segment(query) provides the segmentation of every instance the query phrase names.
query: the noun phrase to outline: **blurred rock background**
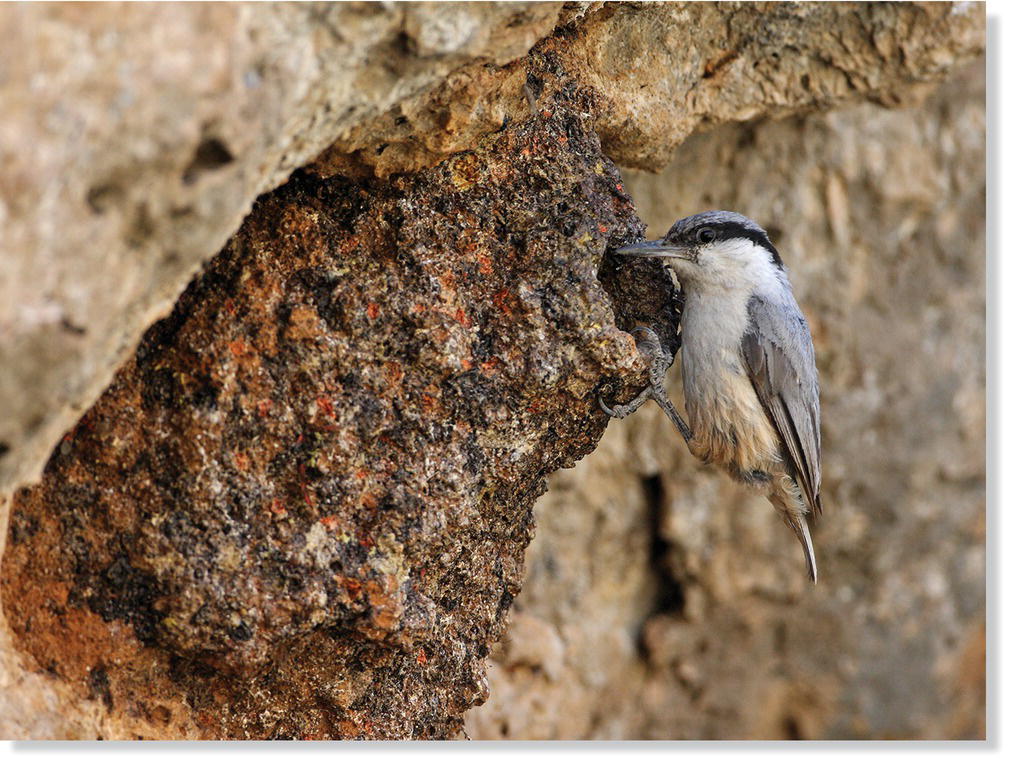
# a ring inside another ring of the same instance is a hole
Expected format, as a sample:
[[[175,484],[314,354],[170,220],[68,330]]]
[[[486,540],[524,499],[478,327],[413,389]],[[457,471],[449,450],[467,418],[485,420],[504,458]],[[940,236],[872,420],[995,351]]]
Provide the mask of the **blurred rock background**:
[[[981,3],[667,3],[309,4],[10,6],[0,7],[0,226],[0,553],[4,547],[11,491],[36,480],[59,438],[91,406],[155,319],[166,315],[193,274],[226,243],[256,200],[301,166],[368,181],[422,170],[488,141],[507,126],[535,118],[529,73],[532,45],[551,37],[562,69],[598,95],[592,120],[605,153],[628,170],[624,184],[654,237],[681,215],[717,206],[742,211],[765,225],[781,250],[814,333],[823,385],[826,513],[816,532],[822,582],[809,587],[798,549],[766,504],[692,461],[667,421],[650,405],[625,422],[612,422],[594,454],[556,476],[538,505],[524,591],[512,607],[510,630],[491,656],[488,702],[465,715],[469,735],[478,738],[952,738],[984,735],[984,11]],[[104,705],[100,684],[85,691],[24,658],[0,612],[0,737],[129,736],[137,724],[123,708]],[[681,403],[676,369],[670,392]]]
[[[688,139],[661,174],[626,172],[626,184],[654,239],[679,217],[712,207],[743,211],[765,225],[782,255],[814,335],[822,386],[825,512],[814,533],[822,577],[815,588],[808,583],[800,549],[766,503],[693,459],[660,409],[651,403],[629,419],[611,423],[597,450],[574,468],[557,473],[536,508],[537,532],[527,554],[527,579],[490,674],[490,700],[467,716],[472,738],[830,739],[980,738],[984,736],[985,395],[985,110],[983,61],[961,70],[922,105],[895,111],[868,104],[819,115],[723,127]],[[679,372],[669,373],[669,392],[681,409]]]

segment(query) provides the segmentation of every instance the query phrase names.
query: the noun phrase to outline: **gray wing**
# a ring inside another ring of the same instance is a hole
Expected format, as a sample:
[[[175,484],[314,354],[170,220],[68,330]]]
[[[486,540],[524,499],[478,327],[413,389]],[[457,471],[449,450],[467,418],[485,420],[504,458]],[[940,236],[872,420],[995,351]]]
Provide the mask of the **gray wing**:
[[[741,344],[743,359],[754,388],[783,443],[789,472],[798,483],[812,511],[818,515],[822,510],[820,494],[821,476],[821,455],[819,389],[812,342],[808,325],[793,299],[779,304],[754,295],[748,305],[749,323]]]

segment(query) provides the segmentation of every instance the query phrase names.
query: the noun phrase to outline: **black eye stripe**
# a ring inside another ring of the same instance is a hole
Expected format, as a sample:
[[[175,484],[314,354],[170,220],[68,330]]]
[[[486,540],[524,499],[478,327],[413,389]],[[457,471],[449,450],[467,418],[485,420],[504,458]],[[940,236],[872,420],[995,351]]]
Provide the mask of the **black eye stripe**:
[[[700,231],[705,229],[715,232],[712,241],[723,241],[738,238],[746,239],[770,252],[772,262],[779,267],[783,267],[783,263],[776,249],[765,232],[756,228],[750,227],[737,222],[725,222],[704,225],[690,232],[688,238],[696,243],[701,241],[697,236]]]

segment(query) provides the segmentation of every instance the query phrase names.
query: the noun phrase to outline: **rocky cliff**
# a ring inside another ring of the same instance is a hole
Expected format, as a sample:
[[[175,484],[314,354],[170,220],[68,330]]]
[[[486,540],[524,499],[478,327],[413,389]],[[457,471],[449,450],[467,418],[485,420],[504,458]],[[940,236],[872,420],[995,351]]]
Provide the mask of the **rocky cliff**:
[[[0,202],[5,233],[0,275],[0,602],[0,732],[13,737],[299,738],[482,737],[973,737],[983,735],[984,157],[983,10],[979,4],[348,4],[3,7]],[[827,580],[811,590],[769,508],[690,460],[656,410],[607,427],[596,394],[629,395],[644,379],[644,365],[624,329],[648,321],[676,348],[673,287],[658,266],[617,267],[608,250],[651,231],[703,207],[737,208],[767,225],[783,253],[814,331],[824,388],[827,515],[816,535]]]

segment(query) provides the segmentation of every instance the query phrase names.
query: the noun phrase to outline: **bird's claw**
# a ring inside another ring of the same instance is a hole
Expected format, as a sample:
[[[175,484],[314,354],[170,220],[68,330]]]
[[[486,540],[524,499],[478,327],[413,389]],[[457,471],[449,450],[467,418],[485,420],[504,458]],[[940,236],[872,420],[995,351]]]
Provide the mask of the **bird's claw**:
[[[615,410],[606,405],[604,401],[600,392],[599,392],[597,396],[597,401],[600,409],[610,417],[615,418],[623,418],[619,416]]]
[[[639,325],[632,329],[631,335],[644,334],[645,338],[637,342],[637,350],[650,357],[649,375],[650,383],[629,403],[608,407],[598,393],[598,404],[606,414],[614,418],[624,418],[639,409],[647,399],[654,399],[670,419],[687,443],[692,439],[692,432],[679,415],[669,399],[664,384],[666,372],[673,362],[673,355],[663,347],[657,333],[647,326]]]
[[[652,389],[648,386],[632,400],[629,403],[616,405],[613,408],[606,405],[599,392],[598,397],[598,402],[601,409],[608,415],[613,418],[617,418],[621,419],[627,417],[641,407],[646,400],[651,396]]]

